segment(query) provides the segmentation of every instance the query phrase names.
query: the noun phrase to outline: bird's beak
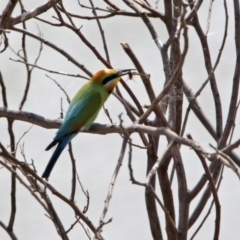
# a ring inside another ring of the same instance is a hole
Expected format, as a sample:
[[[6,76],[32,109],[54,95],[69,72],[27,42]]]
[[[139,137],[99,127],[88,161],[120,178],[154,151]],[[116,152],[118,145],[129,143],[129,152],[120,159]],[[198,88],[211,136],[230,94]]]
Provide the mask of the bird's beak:
[[[134,71],[136,69],[125,69],[123,70],[119,70],[117,74],[117,77],[119,77],[129,74],[131,74],[131,71]]]

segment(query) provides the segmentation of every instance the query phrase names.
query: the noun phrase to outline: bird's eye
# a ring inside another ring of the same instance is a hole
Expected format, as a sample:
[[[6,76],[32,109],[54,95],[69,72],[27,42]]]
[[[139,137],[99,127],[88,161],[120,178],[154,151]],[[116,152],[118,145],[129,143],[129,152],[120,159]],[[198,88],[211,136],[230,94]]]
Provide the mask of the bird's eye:
[[[103,80],[102,84],[105,85],[109,82],[118,77],[117,74],[112,74],[108,76]]]

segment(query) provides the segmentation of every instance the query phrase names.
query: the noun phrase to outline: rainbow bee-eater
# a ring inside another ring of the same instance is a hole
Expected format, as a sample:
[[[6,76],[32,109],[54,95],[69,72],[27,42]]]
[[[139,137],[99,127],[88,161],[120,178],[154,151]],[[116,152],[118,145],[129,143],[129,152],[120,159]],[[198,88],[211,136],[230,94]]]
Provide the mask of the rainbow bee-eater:
[[[51,143],[47,146],[46,150],[50,150],[53,146],[58,145],[54,151],[42,176],[44,178],[48,178],[55,164],[61,153],[68,143],[77,135],[80,130],[88,130],[96,118],[99,112],[103,105],[110,95],[116,85],[119,81],[121,76],[125,75],[130,74],[133,69],[117,70],[113,69],[106,69],[98,72],[85,84],[79,90],[72,100],[69,106],[64,119],[61,126],[57,132],[55,137]]]

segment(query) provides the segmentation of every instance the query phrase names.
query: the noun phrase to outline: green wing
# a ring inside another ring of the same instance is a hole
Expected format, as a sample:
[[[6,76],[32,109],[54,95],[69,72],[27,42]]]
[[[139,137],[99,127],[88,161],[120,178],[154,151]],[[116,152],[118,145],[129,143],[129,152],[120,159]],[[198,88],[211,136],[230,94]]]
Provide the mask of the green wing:
[[[69,107],[62,125],[58,131],[54,139],[56,140],[60,139],[65,136],[73,133],[77,133],[80,129],[88,129],[91,125],[97,116],[100,109],[105,101],[99,91],[91,91],[91,89],[83,94],[82,93],[81,89],[74,98]]]

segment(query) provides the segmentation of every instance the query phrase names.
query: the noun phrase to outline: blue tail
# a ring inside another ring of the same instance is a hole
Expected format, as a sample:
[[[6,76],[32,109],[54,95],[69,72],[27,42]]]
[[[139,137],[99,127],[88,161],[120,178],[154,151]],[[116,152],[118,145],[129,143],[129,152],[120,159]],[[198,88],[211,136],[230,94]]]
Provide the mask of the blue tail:
[[[74,134],[66,136],[64,139],[63,139],[58,142],[58,146],[57,147],[54,151],[51,157],[43,174],[42,173],[42,178],[48,178],[55,164],[63,150],[66,146],[72,139],[75,135],[76,134]],[[56,144],[55,142],[54,146]],[[47,150],[49,149],[48,147]]]

